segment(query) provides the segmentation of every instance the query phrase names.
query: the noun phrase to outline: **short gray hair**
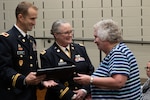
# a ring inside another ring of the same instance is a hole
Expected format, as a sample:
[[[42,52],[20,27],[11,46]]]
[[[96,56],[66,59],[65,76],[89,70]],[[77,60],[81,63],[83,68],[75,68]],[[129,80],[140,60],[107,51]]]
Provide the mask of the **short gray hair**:
[[[60,32],[59,29],[60,25],[65,23],[69,23],[69,22],[62,20],[58,19],[60,20],[55,20],[57,21],[53,22],[51,29],[51,34],[54,35],[54,33],[59,33]]]
[[[103,41],[108,41],[112,43],[121,42],[122,40],[121,31],[116,22],[111,19],[106,19],[108,20],[104,20],[100,21],[94,25],[94,29],[95,29],[99,38]]]

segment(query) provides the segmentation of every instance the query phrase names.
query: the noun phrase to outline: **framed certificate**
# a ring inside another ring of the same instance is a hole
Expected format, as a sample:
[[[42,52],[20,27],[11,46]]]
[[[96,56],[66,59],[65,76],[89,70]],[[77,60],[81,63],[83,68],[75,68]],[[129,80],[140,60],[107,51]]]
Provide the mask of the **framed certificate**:
[[[74,76],[75,74],[76,76],[75,68],[77,67],[74,65],[70,65],[72,66],[63,66],[59,67],[61,66],[52,68],[38,69],[37,71],[37,75],[47,74],[46,75],[46,80],[51,79],[66,80]]]

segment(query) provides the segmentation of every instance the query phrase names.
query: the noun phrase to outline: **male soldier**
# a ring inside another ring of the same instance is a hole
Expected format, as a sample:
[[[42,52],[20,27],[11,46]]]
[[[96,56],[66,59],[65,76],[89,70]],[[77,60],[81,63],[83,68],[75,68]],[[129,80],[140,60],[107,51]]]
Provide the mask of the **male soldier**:
[[[4,100],[35,100],[37,99],[36,94],[36,85],[40,83],[45,77],[45,75],[40,76],[36,76],[36,71],[38,67],[37,60],[36,42],[34,38],[33,37],[29,35],[27,31],[31,31],[35,23],[37,16],[37,11],[38,9],[33,4],[26,2],[22,2],[18,4],[18,5],[15,12],[16,16],[16,23],[6,34],[5,32],[0,35],[0,98]]]

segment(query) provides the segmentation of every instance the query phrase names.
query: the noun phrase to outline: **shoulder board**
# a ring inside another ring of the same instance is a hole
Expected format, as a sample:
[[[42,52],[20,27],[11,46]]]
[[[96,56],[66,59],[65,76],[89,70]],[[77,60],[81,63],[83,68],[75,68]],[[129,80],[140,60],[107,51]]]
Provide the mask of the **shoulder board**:
[[[47,52],[44,50],[43,50],[39,53],[43,55]]]
[[[5,36],[3,37],[8,37],[10,35],[8,33],[4,32],[3,31],[0,35]]]
[[[83,44],[79,43],[80,46],[85,46]]]

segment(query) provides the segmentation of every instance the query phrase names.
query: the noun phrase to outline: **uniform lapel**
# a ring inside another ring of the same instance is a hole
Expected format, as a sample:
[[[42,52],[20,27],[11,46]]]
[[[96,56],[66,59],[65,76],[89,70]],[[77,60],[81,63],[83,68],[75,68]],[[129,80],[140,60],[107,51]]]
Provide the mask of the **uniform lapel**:
[[[76,52],[75,48],[73,44],[70,45],[71,58],[71,59],[75,59]]]
[[[28,41],[29,41],[29,45],[30,53],[33,51],[31,50],[36,51],[36,46],[34,42],[31,38],[30,35]]]
[[[24,36],[23,38],[23,36],[15,27],[15,25],[12,29],[13,33],[14,32],[13,36],[15,37],[13,38],[16,38],[19,44],[17,44],[23,46],[29,50],[29,45],[28,45],[26,40]]]
[[[18,35],[18,40],[20,43],[22,45],[29,50],[30,46],[29,48],[29,44],[25,38],[26,37],[24,37],[20,35]]]
[[[69,58],[60,48],[55,42],[53,46],[54,50],[54,53],[61,58],[64,58],[62,59],[68,61],[73,62],[72,59]],[[71,51],[70,50],[70,52],[71,52]]]

